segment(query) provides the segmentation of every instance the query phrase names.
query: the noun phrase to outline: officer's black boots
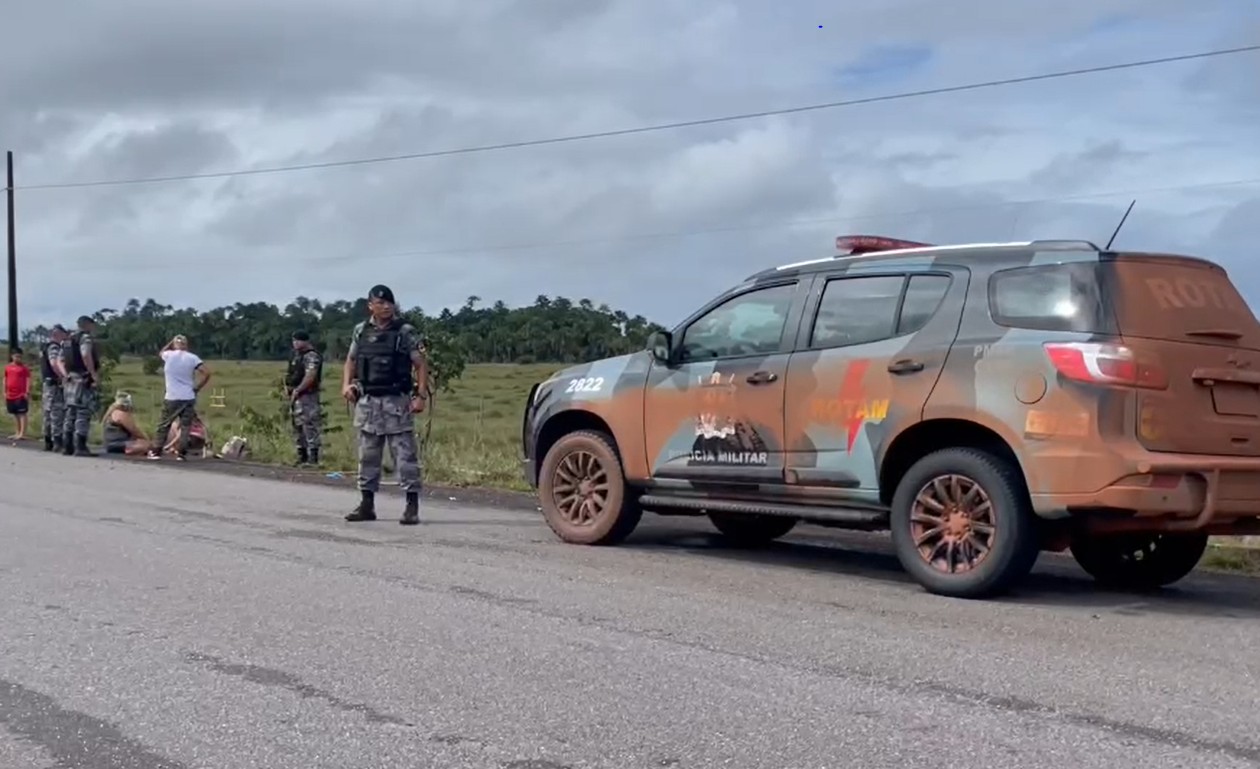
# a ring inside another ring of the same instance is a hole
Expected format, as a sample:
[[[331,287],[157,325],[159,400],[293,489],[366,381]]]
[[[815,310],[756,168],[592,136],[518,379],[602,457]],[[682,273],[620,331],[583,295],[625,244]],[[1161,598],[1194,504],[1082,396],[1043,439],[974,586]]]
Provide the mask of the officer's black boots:
[[[307,464],[314,466],[318,466],[320,461],[319,453],[319,449],[313,448],[308,450],[307,455]]]
[[[95,453],[89,449],[86,436],[76,436],[73,451],[77,456],[95,456]]]
[[[419,501],[419,497],[418,492],[406,492],[406,503],[403,515],[399,524],[408,525],[415,525],[419,523],[419,513],[418,509]]]
[[[362,491],[361,494],[362,498],[359,504],[352,512],[345,516],[345,520],[352,522],[376,520],[374,501],[374,492]]]
[[[309,463],[308,453],[307,449],[301,447],[297,449],[297,466],[305,465]]]
[[[75,453],[75,445],[73,432],[68,432],[63,435],[61,450],[63,455],[68,456],[73,456]]]
[[[44,451],[49,452],[60,449],[59,442],[54,441],[51,432],[46,431],[43,436],[44,440]]]

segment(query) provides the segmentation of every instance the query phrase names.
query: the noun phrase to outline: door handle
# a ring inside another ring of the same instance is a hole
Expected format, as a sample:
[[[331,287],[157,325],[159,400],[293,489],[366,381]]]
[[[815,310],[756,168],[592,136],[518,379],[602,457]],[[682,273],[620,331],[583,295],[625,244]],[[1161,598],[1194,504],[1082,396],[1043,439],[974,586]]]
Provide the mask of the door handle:
[[[923,370],[925,366],[921,362],[910,359],[903,359],[892,362],[888,365],[887,370],[891,373],[898,374],[919,372]]]
[[[759,371],[749,375],[746,379],[747,382],[754,385],[774,382],[778,379],[778,375],[772,372],[764,371]]]

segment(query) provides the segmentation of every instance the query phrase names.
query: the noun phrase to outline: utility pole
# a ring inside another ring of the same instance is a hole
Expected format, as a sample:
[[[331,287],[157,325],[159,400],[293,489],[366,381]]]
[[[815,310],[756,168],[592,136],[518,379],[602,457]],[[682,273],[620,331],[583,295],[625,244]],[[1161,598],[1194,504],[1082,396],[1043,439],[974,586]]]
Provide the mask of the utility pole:
[[[7,271],[8,279],[8,343],[10,352],[18,347],[18,324],[16,267],[14,183],[14,163],[12,151],[7,151],[7,191],[8,253]]]

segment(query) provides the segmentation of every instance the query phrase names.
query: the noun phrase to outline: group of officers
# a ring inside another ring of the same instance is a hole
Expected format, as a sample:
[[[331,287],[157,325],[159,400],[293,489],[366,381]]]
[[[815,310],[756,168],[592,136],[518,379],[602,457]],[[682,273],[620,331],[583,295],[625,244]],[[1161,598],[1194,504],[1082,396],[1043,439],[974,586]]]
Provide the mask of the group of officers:
[[[77,330],[71,333],[60,324],[53,326],[49,341],[41,345],[40,370],[42,385],[41,401],[44,447],[46,451],[57,451],[67,455],[92,455],[87,443],[90,427],[99,402],[99,361],[93,334],[97,325],[90,316],[80,316],[77,321]]]
[[[405,502],[400,524],[419,524],[419,497],[422,486],[414,418],[427,407],[429,374],[425,344],[414,327],[398,316],[393,292],[385,285],[375,285],[367,294],[369,318],[354,327],[341,378],[341,396],[352,406],[359,453],[357,485],[361,501],[344,519],[352,522],[377,520],[375,498],[380,485],[385,446],[389,447],[395,461]],[[79,317],[74,334],[59,325],[53,327],[49,342],[41,346],[42,407],[45,450],[72,455],[93,455],[87,445],[89,429],[99,401],[99,361],[93,335],[96,325],[92,317]],[[293,353],[284,382],[290,400],[295,443],[299,464],[319,464],[322,440],[320,401],[323,360],[306,331],[293,333]]]

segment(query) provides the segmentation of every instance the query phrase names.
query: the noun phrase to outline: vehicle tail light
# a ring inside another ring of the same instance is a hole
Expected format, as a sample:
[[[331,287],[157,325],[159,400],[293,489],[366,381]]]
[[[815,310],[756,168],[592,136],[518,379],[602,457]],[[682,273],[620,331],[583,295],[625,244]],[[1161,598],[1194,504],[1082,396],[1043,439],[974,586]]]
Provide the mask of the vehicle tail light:
[[[1093,384],[1163,390],[1168,387],[1167,373],[1157,361],[1142,358],[1127,346],[1111,344],[1074,342],[1070,343],[1046,343],[1044,347],[1051,362],[1059,373],[1070,380]]]

